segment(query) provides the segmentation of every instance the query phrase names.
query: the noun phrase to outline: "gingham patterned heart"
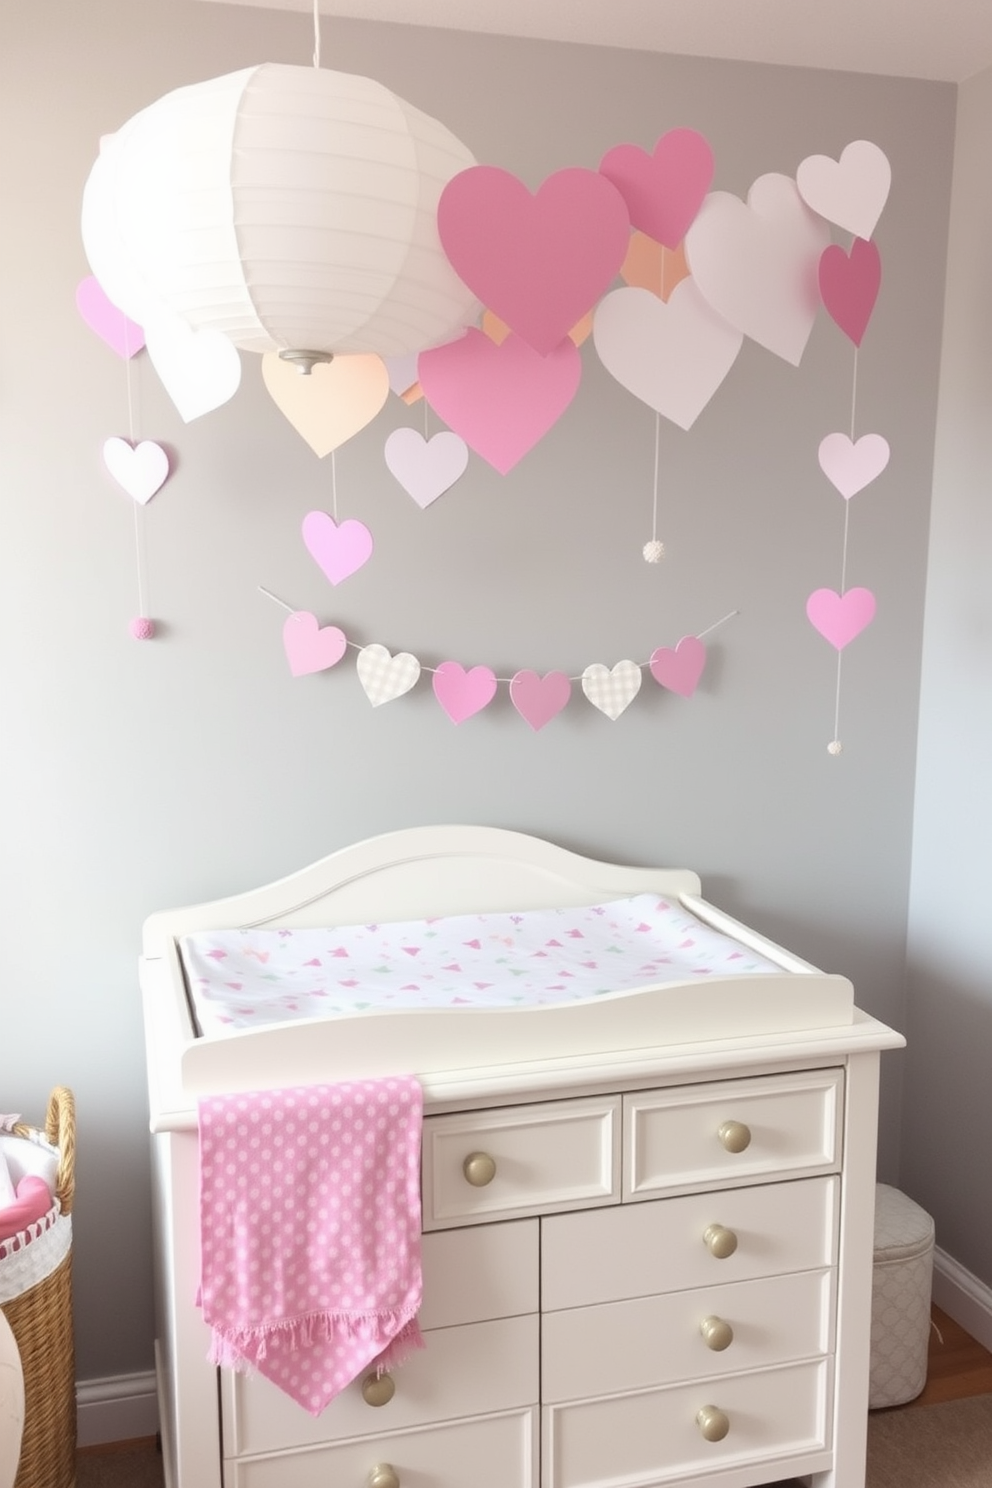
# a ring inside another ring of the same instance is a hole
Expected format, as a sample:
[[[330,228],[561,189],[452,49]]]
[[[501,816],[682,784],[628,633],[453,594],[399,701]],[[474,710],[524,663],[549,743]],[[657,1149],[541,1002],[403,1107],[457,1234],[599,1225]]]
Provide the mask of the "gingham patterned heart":
[[[581,681],[584,694],[590,702],[612,720],[616,720],[630,704],[640,689],[642,678],[641,667],[629,660],[622,660],[609,669],[601,664],[591,664],[583,671]]]
[[[357,659],[356,668],[360,682],[373,707],[377,706],[400,697],[413,688],[420,677],[421,667],[419,661],[410,653],[402,652],[392,656],[385,646],[374,643],[362,648]]]

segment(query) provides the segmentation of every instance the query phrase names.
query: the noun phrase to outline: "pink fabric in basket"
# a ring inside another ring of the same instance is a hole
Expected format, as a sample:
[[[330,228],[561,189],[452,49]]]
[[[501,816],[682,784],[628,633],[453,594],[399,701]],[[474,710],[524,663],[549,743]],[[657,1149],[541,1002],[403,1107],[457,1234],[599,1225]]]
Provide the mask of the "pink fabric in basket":
[[[245,1371],[256,1369],[315,1416],[367,1366],[389,1367],[423,1344],[416,1318],[421,1299],[419,1163],[422,1121],[422,1090],[413,1077],[390,1078],[203,1098],[199,1104],[201,1252],[200,1305],[212,1332],[211,1361]]]

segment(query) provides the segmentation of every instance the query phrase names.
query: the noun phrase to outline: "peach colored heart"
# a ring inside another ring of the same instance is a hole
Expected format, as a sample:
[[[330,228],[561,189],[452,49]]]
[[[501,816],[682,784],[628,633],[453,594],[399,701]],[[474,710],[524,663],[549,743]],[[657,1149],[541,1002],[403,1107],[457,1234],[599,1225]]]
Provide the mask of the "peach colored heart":
[[[487,310],[483,313],[482,328],[486,335],[497,345],[501,344],[510,333],[510,327],[492,312]],[[591,333],[594,313],[590,311],[570,330],[569,337],[576,346],[581,346]]]
[[[265,386],[282,413],[320,458],[326,456],[368,425],[383,407],[390,390],[388,369],[380,357],[369,354],[335,356],[331,363],[317,363],[309,375],[303,375],[276,353],[265,353],[262,358],[262,372]]]
[[[668,249],[642,232],[636,230],[631,236],[629,248],[620,272],[623,279],[631,287],[646,288],[666,302],[677,284],[690,275],[683,244],[674,249]]]

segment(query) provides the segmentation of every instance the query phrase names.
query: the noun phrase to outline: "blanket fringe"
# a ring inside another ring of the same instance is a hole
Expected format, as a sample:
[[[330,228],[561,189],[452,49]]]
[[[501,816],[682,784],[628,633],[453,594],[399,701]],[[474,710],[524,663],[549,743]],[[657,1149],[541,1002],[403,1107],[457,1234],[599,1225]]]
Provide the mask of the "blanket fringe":
[[[342,1337],[388,1341],[374,1359],[375,1368],[382,1372],[401,1363],[424,1344],[416,1315],[403,1310],[373,1310],[360,1313],[327,1310],[236,1329],[212,1328],[208,1359],[210,1363],[242,1373],[251,1373],[258,1362],[266,1357],[269,1341],[274,1335],[288,1336],[292,1348],[296,1349]]]

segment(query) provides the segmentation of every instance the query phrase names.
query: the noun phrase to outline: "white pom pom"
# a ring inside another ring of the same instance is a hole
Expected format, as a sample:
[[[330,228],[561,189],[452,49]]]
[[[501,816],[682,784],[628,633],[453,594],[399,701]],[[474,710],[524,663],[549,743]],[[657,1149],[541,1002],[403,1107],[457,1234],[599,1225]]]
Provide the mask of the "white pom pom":
[[[842,752],[843,748],[842,742],[836,738],[827,745],[827,752],[833,756],[837,756]]]
[[[643,555],[645,561],[651,564],[655,564],[659,562],[665,553],[664,544],[657,539],[653,539],[645,544],[642,551]]]

